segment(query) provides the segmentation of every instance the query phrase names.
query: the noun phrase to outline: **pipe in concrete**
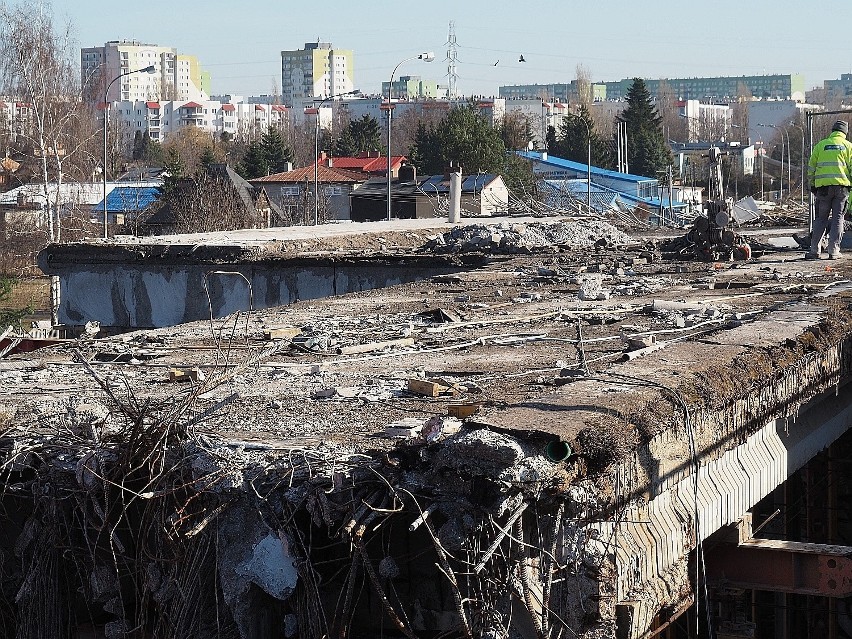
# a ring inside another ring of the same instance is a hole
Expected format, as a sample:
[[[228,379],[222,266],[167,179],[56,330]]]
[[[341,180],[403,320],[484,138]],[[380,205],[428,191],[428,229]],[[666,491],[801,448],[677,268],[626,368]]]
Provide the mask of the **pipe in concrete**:
[[[460,219],[462,180],[461,172],[450,173],[450,197],[449,220],[450,223],[459,223]]]
[[[545,450],[545,455],[550,461],[559,462],[566,460],[571,454],[571,448],[569,444],[560,440],[553,440],[546,445]]]

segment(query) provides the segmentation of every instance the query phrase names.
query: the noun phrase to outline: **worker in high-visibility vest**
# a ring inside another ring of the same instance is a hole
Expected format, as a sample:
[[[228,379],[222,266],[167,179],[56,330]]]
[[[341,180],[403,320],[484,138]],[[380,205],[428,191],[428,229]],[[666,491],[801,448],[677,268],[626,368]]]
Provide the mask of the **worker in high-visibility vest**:
[[[852,182],[852,142],[847,140],[848,122],[839,119],[833,126],[831,133],[815,145],[809,161],[808,176],[811,192],[815,194],[816,204],[810,250],[805,256],[806,259],[819,259],[824,233],[828,230],[828,244],[827,248],[829,259],[840,258],[840,244],[843,233],[844,218]]]

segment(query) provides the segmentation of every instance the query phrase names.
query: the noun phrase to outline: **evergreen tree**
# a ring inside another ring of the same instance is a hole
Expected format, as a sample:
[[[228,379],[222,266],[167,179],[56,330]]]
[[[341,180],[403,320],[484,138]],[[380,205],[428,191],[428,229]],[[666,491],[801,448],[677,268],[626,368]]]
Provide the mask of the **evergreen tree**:
[[[409,152],[409,158],[422,174],[440,174],[450,162],[458,163],[466,175],[480,172],[502,174],[510,189],[528,190],[534,181],[529,163],[521,160],[511,151],[506,148],[499,129],[492,126],[471,105],[452,109],[435,127],[419,123],[413,146]]]
[[[147,135],[139,130],[135,130],[131,156],[133,160],[140,160],[143,156],[144,149],[147,139]]]
[[[557,151],[559,147],[559,143],[557,139],[557,134],[556,129],[552,125],[548,125],[545,140],[545,147],[548,152],[555,155],[559,155]]]
[[[655,177],[658,171],[662,171],[673,163],[673,158],[662,131],[661,118],[653,104],[651,96],[642,78],[635,78],[626,96],[628,106],[622,113],[622,118],[627,122],[628,150],[628,164],[630,172],[634,174]]]
[[[252,140],[246,147],[242,160],[236,165],[236,170],[244,179],[252,179],[286,171],[289,163],[293,161],[293,152],[278,129],[270,126],[260,139]]]
[[[269,167],[261,140],[253,140],[247,146],[241,162],[236,167],[237,172],[244,178],[248,180],[260,177],[264,177],[270,174]]]
[[[206,146],[199,160],[199,170],[202,172],[206,172],[212,164],[216,164],[217,162],[214,152],[212,147]]]
[[[256,177],[277,173],[284,172],[288,169],[288,163],[292,163],[293,155],[292,151],[284,139],[279,129],[270,126],[261,138],[261,151],[265,161],[265,172],[259,175],[251,176]]]
[[[439,145],[441,166],[440,170],[451,161],[458,162],[466,173],[487,172],[500,172],[505,166],[507,151],[498,131],[485,120],[472,105],[452,109],[436,128],[437,141]]]
[[[164,163],[164,155],[162,146],[159,141],[151,139],[149,135],[146,134],[141,159],[147,166],[162,166]]]
[[[361,153],[383,149],[381,127],[376,119],[365,113],[359,120],[350,121],[342,133],[336,145],[336,154],[340,156],[356,156]]]
[[[564,119],[561,124],[554,150],[550,151],[556,156],[584,164],[588,161],[589,150],[588,145],[591,140],[591,161],[593,166],[604,168],[613,168],[612,153],[609,142],[596,133],[591,114],[585,106],[581,106],[578,114]],[[552,148],[549,144],[548,149]]]
[[[421,172],[425,174],[436,174],[443,171],[443,161],[441,158],[438,139],[434,127],[428,126],[422,121],[418,123],[414,141],[408,152],[409,162]]]
[[[180,181],[186,177],[186,168],[183,160],[180,154],[174,149],[169,149],[168,155],[164,164],[163,179],[163,184],[160,188],[160,192],[162,196],[168,196],[175,192]]]

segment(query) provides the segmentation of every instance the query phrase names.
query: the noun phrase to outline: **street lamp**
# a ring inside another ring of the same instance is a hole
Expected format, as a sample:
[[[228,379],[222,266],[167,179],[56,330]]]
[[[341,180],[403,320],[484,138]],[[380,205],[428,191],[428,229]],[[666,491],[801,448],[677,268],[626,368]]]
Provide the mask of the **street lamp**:
[[[591,132],[589,124],[585,118],[577,114],[570,114],[570,116],[582,122],[585,126],[587,130],[587,152],[588,150],[587,159],[587,212],[591,213]]]
[[[314,173],[314,225],[318,226],[318,177],[319,155],[318,147],[319,143],[320,117],[320,109],[324,103],[330,100],[351,95],[360,95],[361,91],[357,89],[350,91],[325,97],[320,102],[316,109],[315,146],[315,157],[316,159]]]
[[[156,70],[154,64],[143,68],[124,72],[113,78],[107,85],[104,95],[104,114],[103,137],[103,236],[105,240],[108,236],[107,188],[107,163],[108,141],[108,126],[110,103],[108,99],[109,91],[113,83],[123,77],[137,73],[155,73]]]
[[[399,67],[406,62],[417,59],[423,60],[425,62],[430,62],[434,60],[435,56],[433,52],[425,52],[405,59],[398,63],[394,68],[391,75],[388,90],[387,121],[387,165],[386,169],[387,177],[387,220],[390,221],[392,216],[391,184],[392,180],[391,169],[392,154],[391,147],[392,114],[393,110],[392,99],[392,93],[394,77]]]

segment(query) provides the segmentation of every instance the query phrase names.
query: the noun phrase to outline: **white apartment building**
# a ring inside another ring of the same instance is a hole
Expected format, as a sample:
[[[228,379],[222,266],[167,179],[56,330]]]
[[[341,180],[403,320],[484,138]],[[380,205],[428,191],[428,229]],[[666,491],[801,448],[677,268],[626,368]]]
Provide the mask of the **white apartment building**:
[[[208,100],[210,88],[210,74],[202,70],[196,56],[178,54],[177,49],[133,41],[111,41],[100,47],[81,48],[81,76],[84,98],[91,102],[105,102],[152,100]],[[154,67],[154,73],[131,73],[150,66]]]
[[[730,134],[732,111],[728,104],[706,104],[699,101],[690,99],[683,102],[679,110],[679,115],[687,120],[687,142],[713,142],[724,141]]]
[[[331,43],[305,43],[303,50],[281,51],[282,65],[282,101],[289,106],[293,106],[295,101],[304,98],[323,98],[354,91],[354,55],[352,50],[334,49]]]
[[[233,136],[260,134],[270,126],[282,125],[288,121],[290,110],[280,105],[265,105],[242,102],[233,103],[207,100],[203,101],[123,101],[111,104],[111,113],[118,121],[124,133],[131,136],[137,131],[143,132],[147,131],[153,140],[164,141],[168,136],[188,127],[194,127],[215,136],[227,133]]]

